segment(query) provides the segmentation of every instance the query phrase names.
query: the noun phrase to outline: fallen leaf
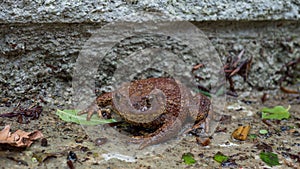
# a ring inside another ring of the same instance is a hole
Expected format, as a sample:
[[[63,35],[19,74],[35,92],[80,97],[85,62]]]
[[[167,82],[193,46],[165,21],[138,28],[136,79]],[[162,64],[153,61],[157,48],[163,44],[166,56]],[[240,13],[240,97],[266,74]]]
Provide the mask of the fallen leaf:
[[[198,144],[204,146],[208,146],[210,143],[211,142],[209,138],[203,138],[197,137],[196,140]]]
[[[8,125],[6,125],[3,130],[0,131],[0,142],[1,144],[1,140],[5,140],[9,135],[10,126]]]
[[[43,137],[43,134],[39,131],[38,130],[31,132],[26,132],[21,130],[17,130],[17,131],[11,134],[10,129],[10,125],[6,125],[3,130],[0,131],[0,145],[3,144],[9,144],[10,146],[17,147],[29,147],[33,142],[33,141]]]
[[[42,106],[33,105],[27,108],[21,107],[19,104],[12,112],[4,113],[0,114],[0,117],[7,118],[17,117],[17,122],[19,123],[26,124],[30,122],[30,118],[31,120],[35,120],[39,118],[43,110]]]
[[[241,126],[236,129],[232,134],[232,137],[237,140],[245,141],[247,138],[248,134],[250,130],[250,126],[249,125],[247,126]]]
[[[290,105],[287,109],[282,106],[276,106],[273,108],[264,108],[260,111],[262,111],[262,119],[274,119],[278,120],[287,119],[290,117],[290,112],[289,114]]]
[[[228,160],[229,158],[229,157],[225,155],[220,152],[216,152],[218,153],[214,155],[213,159],[218,162],[220,163],[224,163],[223,162]]]
[[[86,115],[79,116],[76,114],[80,111],[78,110],[61,110],[57,109],[56,114],[57,115],[63,120],[67,122],[73,122],[78,124],[87,125],[94,125],[105,124],[109,123],[118,122],[114,119],[100,119],[95,116],[91,116],[93,117],[88,121],[86,119]]]
[[[184,153],[182,156],[182,160],[183,158],[184,163],[190,165],[195,163],[197,161],[194,159],[194,155],[191,153]]]
[[[249,135],[250,139],[256,139],[257,137],[257,135],[255,134],[251,134]]]
[[[267,130],[263,129],[258,131],[260,132],[258,133],[263,134],[267,134],[269,132]]]
[[[272,167],[278,165],[280,165],[277,154],[275,154],[271,152],[261,152],[260,155],[261,160],[263,161],[268,165]]]

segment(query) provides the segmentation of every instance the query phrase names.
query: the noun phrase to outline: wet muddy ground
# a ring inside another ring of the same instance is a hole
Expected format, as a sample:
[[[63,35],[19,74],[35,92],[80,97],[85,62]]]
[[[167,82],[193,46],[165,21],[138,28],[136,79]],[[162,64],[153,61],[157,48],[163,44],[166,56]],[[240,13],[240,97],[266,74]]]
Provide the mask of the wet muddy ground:
[[[273,168],[299,168],[300,164],[300,103],[299,95],[285,94],[280,91],[274,92],[274,91],[269,94],[269,99],[264,103],[261,102],[262,92],[239,93],[240,97],[234,97],[228,96],[226,106],[225,113],[227,118],[223,118],[216,131],[210,139],[211,143],[207,146],[203,146],[198,143],[195,136],[188,134],[180,136],[169,141],[161,145],[151,146],[146,150],[142,150],[144,154],[139,153],[137,149],[137,145],[126,146],[128,153],[124,152],[119,154],[111,154],[105,146],[109,145],[112,137],[109,137],[107,143],[95,145],[94,138],[98,137],[102,139],[101,132],[98,136],[91,138],[87,132],[79,125],[62,121],[55,113],[56,110],[45,107],[40,118],[36,120],[32,120],[27,124],[21,124],[16,122],[16,118],[0,118],[0,126],[11,125],[11,132],[20,129],[27,131],[41,130],[48,143],[48,146],[41,146],[41,141],[36,141],[28,148],[24,150],[4,150],[4,147],[0,152],[0,168],[69,168],[67,161],[70,151],[74,152],[77,156],[77,161],[73,162],[74,168],[102,168],[106,169],[123,168],[214,168],[222,168],[220,163],[214,161],[213,156],[219,152],[230,157],[231,162],[227,168],[271,168],[262,161],[259,156],[260,152],[266,150],[271,151],[278,155],[280,165]],[[263,121],[260,116],[260,110],[264,107],[273,107],[279,105],[286,107],[291,106],[290,111],[291,115],[290,119],[277,121]],[[231,138],[232,132],[240,126],[246,125],[251,125],[250,134],[254,134],[258,137],[252,138],[248,137],[245,141],[238,141]],[[181,156],[185,153],[192,153],[196,162],[190,165],[184,163]],[[124,149],[123,144],[111,144],[115,151]],[[12,111],[12,107],[1,108],[1,113],[8,111]],[[260,134],[259,130],[267,130],[268,134]],[[136,156],[132,155],[132,152],[136,152]],[[118,139],[118,135],[112,135]]]

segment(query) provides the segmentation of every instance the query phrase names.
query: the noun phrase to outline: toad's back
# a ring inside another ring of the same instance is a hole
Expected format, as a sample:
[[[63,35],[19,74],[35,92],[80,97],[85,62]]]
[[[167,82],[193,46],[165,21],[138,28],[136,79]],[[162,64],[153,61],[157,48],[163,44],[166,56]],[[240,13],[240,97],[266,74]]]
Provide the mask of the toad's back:
[[[181,100],[181,95],[180,88],[178,84],[174,79],[168,78],[148,78],[150,79],[146,79],[132,82],[130,85],[129,90],[129,96],[132,103],[133,104],[139,101],[134,99],[137,98],[144,98],[148,96],[153,90],[158,89],[162,91],[164,93],[166,100],[164,115],[169,114],[171,114],[167,116],[170,116],[177,117],[180,110]]]

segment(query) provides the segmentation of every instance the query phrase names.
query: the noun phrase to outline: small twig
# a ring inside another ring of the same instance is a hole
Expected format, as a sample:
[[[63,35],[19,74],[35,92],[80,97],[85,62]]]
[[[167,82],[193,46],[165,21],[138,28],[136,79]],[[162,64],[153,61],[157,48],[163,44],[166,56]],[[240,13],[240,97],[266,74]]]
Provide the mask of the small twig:
[[[282,86],[280,86],[280,89],[284,92],[290,94],[300,94],[298,91],[293,91],[295,90],[288,89]]]
[[[291,68],[293,68],[297,66],[300,62],[300,58],[294,60],[287,62],[289,63],[284,64],[278,73],[279,73],[283,74],[281,78],[280,78],[278,82],[279,82],[279,84],[281,91],[286,92],[284,93],[295,94],[299,94],[300,92],[300,91],[297,91],[289,89],[285,87],[284,87],[282,83],[285,81],[289,83],[292,83],[292,81],[287,78],[291,78],[293,79],[295,75],[294,74]],[[285,71],[284,69],[285,67]]]
[[[200,68],[204,66],[204,64],[199,64],[195,65],[192,69],[192,73]]]
[[[238,64],[241,59],[241,57],[242,57],[244,53],[244,48],[239,54],[237,57],[237,60],[233,63],[233,67],[237,67]]]

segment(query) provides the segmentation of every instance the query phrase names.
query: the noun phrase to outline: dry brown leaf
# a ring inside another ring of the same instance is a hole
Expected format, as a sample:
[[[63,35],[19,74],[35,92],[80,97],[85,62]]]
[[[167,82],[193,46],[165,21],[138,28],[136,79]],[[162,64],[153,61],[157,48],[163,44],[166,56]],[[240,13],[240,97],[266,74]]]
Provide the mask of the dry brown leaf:
[[[248,135],[250,128],[250,126],[242,126],[238,127],[232,134],[232,137],[235,139],[243,141],[245,141]]]
[[[31,132],[27,132],[20,130],[15,131],[17,132],[11,133],[10,130],[10,125],[6,125],[2,131],[0,131],[0,145],[3,144],[8,144],[14,147],[29,147],[33,142],[33,141],[43,137],[43,135],[40,130],[39,132],[38,130]]]
[[[7,138],[9,134],[10,126],[8,125],[7,124],[1,132],[0,130],[0,144],[1,142],[2,141],[7,139],[5,138]]]

